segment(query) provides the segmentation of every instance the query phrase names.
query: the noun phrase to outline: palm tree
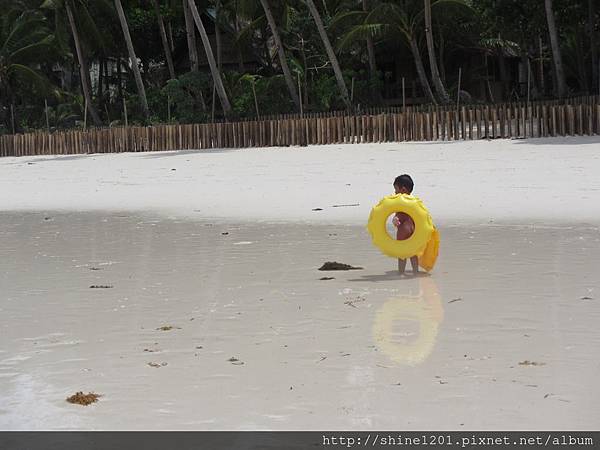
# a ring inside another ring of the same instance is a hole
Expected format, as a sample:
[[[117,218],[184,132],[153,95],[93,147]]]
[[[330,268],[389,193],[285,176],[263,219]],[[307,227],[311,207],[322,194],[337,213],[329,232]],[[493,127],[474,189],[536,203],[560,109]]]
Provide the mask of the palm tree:
[[[162,15],[160,11],[160,8],[157,0],[152,0],[152,1],[157,19],[159,30],[167,64],[170,78],[173,79],[175,78],[175,74],[172,57],[170,45],[167,36]]]
[[[320,15],[313,1],[314,0],[306,0],[307,5],[317,27],[320,36],[327,53],[328,57],[333,69],[334,73],[343,102],[348,110],[352,109],[352,106],[349,97],[347,88],[340,68],[339,63],[325,29]]]
[[[450,99],[441,79],[435,54],[435,49],[433,37],[431,14],[431,0],[424,0],[425,33],[428,51],[431,75],[432,76],[432,80],[438,95],[443,103],[448,103]]]
[[[64,9],[68,19],[69,26],[75,47],[77,58],[79,65],[80,79],[82,91],[84,97],[93,122],[97,126],[101,126],[102,122],[93,101],[91,87],[90,74],[83,48],[81,37],[78,26],[77,16],[81,16],[80,21],[86,24],[91,24],[92,29],[86,29],[85,32],[95,36],[99,34],[94,28],[95,26],[85,3],[79,0],[46,0],[41,6],[41,8],[54,10],[57,20],[58,26],[60,26],[62,19],[61,14]]]
[[[591,55],[592,73],[592,87],[591,91],[594,92],[599,86],[599,75],[598,52],[595,27],[596,11],[595,4],[596,0],[588,0],[588,26],[589,30]],[[600,94],[600,91],[597,93]]]
[[[142,112],[147,120],[149,117],[149,110],[145,90],[141,76],[137,59],[131,38],[127,21],[122,5],[120,0],[114,0],[115,5],[121,26],[129,55],[138,93],[142,108]]]
[[[46,26],[44,16],[38,12],[12,9],[3,12],[0,22],[0,109],[12,107],[19,93],[32,92],[41,96],[48,96],[59,97],[59,91],[39,69],[39,63],[49,61],[56,55],[54,37]],[[12,114],[6,114],[6,120],[7,129],[15,128],[18,132],[18,121],[13,119]]]
[[[552,0],[545,0],[545,9],[552,52],[558,92],[557,93],[560,98],[565,97],[567,90],[563,66],[562,56],[558,39],[558,34],[555,22]]]
[[[284,48],[269,4],[267,0],[260,0],[263,9],[277,47],[278,55],[280,63],[289,92],[292,99],[297,108],[300,109],[300,100],[287,62]]]
[[[218,71],[222,73],[222,46],[221,31],[220,27],[221,23],[220,24],[221,18],[221,0],[216,0],[215,10],[215,15],[214,26],[215,32],[216,58]]]
[[[427,78],[417,39],[417,30],[423,11],[406,8],[402,8],[397,4],[389,2],[381,2],[367,14],[363,14],[364,21],[354,26],[346,33],[338,45],[340,49],[345,48],[357,40],[363,40],[368,36],[378,36],[390,39],[404,39],[409,46],[413,57],[419,81],[424,92],[429,101],[435,104],[436,101]]]
[[[366,38],[366,43],[368,56],[369,66],[371,74],[371,77],[375,77],[377,73],[377,69],[375,55],[374,45],[372,36],[368,35]],[[362,0],[362,4],[363,10],[366,14],[369,10],[368,5],[368,0]]]
[[[343,34],[349,30],[363,23],[369,12],[369,4],[367,0],[361,0],[362,6],[360,10],[356,9],[357,5],[341,5],[346,7],[339,8],[330,25],[330,32],[334,33]],[[370,77],[374,79],[378,76],[373,37],[371,33],[365,33],[364,38],[366,46]],[[381,94],[377,89],[373,89],[373,94],[377,100],[381,100]],[[338,51],[343,48],[338,46]]]
[[[195,29],[194,22],[190,9],[189,5],[188,0],[182,0],[183,2],[184,17],[185,21],[186,34],[188,46],[188,51],[190,63],[190,71],[198,71],[199,67],[196,39]]]
[[[193,0],[188,0],[188,4],[203,44],[217,93],[219,96],[224,114],[227,115],[231,112],[231,106],[225,90],[223,84],[220,72],[219,72],[210,43],[209,39],[196,6]]]

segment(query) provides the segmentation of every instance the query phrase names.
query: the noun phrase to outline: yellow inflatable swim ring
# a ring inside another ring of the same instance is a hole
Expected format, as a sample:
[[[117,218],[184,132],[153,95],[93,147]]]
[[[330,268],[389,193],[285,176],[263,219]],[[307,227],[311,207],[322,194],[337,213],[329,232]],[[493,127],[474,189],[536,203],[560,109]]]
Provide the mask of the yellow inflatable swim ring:
[[[439,234],[434,226],[430,215],[423,203],[418,197],[406,194],[395,194],[384,197],[377,205],[372,208],[369,218],[367,228],[372,238],[373,244],[379,248],[383,253],[391,257],[404,259],[414,256],[422,257],[426,255],[425,261],[420,261],[420,265],[426,270],[431,270],[436,261],[439,245]],[[406,240],[395,240],[387,233],[386,223],[389,216],[399,212],[405,213],[411,217],[415,225],[415,229],[412,235]]]

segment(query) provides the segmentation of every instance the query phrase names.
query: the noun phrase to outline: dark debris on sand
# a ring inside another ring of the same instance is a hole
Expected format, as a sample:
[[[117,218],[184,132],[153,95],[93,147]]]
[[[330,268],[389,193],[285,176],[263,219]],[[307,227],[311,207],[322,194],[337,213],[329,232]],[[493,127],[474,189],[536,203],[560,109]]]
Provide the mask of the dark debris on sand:
[[[546,364],[542,362],[539,362],[526,360],[524,361],[519,362],[519,365],[524,366],[542,366]]]
[[[66,401],[73,404],[77,404],[87,406],[93,403],[97,402],[100,395],[92,392],[85,394],[81,391],[74,394],[66,399]]]
[[[343,270],[361,270],[364,268],[360,267],[355,267],[347,264],[335,262],[336,261],[332,262],[325,262],[318,270],[322,271]]]

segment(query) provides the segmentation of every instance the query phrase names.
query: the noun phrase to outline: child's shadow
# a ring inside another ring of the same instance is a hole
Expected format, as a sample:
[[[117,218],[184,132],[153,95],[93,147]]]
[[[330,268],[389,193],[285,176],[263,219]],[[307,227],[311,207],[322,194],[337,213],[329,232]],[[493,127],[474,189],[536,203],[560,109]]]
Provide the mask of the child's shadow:
[[[361,276],[360,278],[350,279],[347,281],[356,282],[363,282],[368,281],[372,282],[383,281],[397,281],[418,278],[423,278],[432,276],[427,272],[419,272],[416,274],[414,274],[410,271],[405,272],[404,274],[401,274],[396,270],[392,271],[388,271],[384,274],[366,275]]]

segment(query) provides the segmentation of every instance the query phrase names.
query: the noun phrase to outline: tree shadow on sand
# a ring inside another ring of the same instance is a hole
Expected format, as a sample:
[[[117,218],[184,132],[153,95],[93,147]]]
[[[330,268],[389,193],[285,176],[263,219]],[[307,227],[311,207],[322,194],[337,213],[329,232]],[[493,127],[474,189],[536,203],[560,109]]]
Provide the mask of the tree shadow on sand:
[[[215,148],[213,149],[196,149],[174,150],[166,150],[156,151],[142,152],[138,154],[133,153],[133,157],[134,156],[145,159],[151,159],[166,158],[178,156],[189,156],[199,154],[211,154],[226,153],[238,151],[243,150],[239,148]]]
[[[518,146],[524,144],[539,145],[572,145],[576,146],[589,145],[596,145],[600,144],[600,137],[596,136],[568,136],[564,137],[557,137],[537,138],[513,139]]]

